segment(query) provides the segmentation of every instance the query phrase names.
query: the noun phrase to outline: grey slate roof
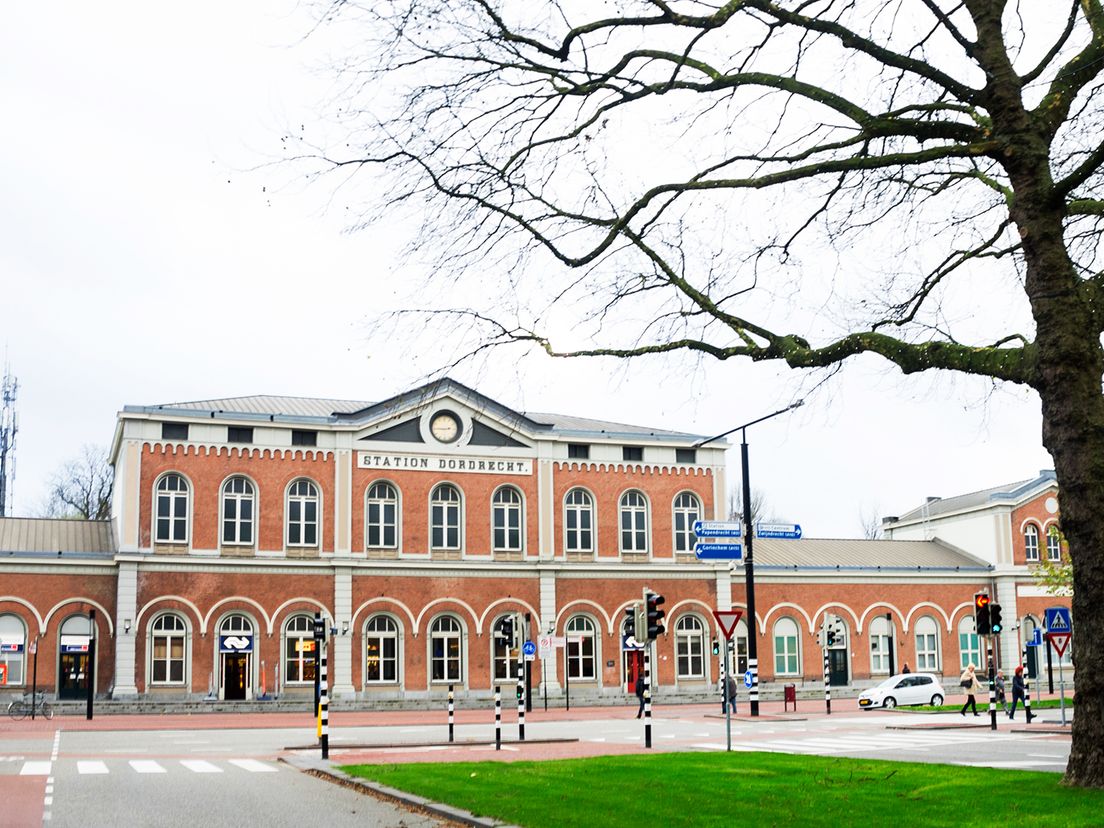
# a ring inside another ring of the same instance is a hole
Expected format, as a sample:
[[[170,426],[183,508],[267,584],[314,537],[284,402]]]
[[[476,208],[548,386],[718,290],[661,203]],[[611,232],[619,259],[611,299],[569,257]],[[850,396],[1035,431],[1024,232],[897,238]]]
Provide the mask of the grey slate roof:
[[[757,539],[754,544],[755,569],[872,569],[895,570],[940,569],[987,570],[991,568],[988,563],[940,540],[922,541],[843,539],[807,539],[795,540]]]
[[[102,555],[111,556],[116,551],[110,521],[22,518],[0,518],[0,556],[15,553],[30,553]]]
[[[264,415],[276,414],[285,416],[314,417],[328,418],[335,413],[351,413],[373,404],[369,402],[323,398],[311,398],[264,395],[248,396],[163,404],[144,407],[151,409],[236,413]]]
[[[898,522],[903,522],[923,519],[926,515],[929,519],[940,515],[978,508],[998,502],[1013,502],[1025,495],[1042,486],[1056,483],[1056,476],[1054,470],[1042,470],[1037,476],[1029,479],[1005,484],[965,494],[933,500],[912,510],[898,518]]]

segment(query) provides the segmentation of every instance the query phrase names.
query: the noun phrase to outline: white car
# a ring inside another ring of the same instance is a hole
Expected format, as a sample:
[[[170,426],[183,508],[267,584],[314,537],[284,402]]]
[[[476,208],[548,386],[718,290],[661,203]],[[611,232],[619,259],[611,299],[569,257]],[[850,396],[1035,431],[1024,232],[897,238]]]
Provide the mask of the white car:
[[[879,707],[890,709],[902,705],[927,705],[938,706],[943,703],[946,693],[937,676],[929,673],[911,673],[892,676],[874,687],[868,689],[861,693],[858,700],[859,708],[864,709]]]

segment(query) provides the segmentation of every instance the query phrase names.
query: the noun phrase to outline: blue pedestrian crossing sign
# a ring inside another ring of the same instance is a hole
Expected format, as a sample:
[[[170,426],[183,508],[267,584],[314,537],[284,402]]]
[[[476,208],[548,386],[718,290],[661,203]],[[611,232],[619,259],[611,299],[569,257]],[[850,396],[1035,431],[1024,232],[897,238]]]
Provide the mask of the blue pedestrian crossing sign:
[[[1072,623],[1069,607],[1053,607],[1045,609],[1045,625],[1048,633],[1072,633]]]

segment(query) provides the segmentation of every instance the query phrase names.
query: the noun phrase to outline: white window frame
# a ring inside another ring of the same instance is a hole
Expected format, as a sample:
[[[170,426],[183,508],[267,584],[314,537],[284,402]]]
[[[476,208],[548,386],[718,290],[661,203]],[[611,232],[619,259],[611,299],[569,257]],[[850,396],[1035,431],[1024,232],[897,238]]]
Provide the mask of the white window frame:
[[[577,614],[568,619],[565,629],[567,640],[565,660],[569,678],[573,681],[598,681],[599,648],[597,638],[597,626],[594,620],[587,615]],[[571,641],[575,637],[582,637],[582,642]]]
[[[377,613],[366,620],[363,634],[364,648],[364,683],[371,686],[388,685],[399,685],[402,677],[402,629],[397,620],[387,613]],[[370,666],[373,657],[378,664],[377,678],[369,678]],[[369,646],[376,646],[376,655],[371,654]],[[393,673],[393,678],[387,677],[388,665]]]
[[[681,680],[706,680],[706,661],[705,648],[706,626],[698,616],[691,614],[685,614],[678,618],[675,629],[676,677]]]
[[[153,618],[149,626],[149,682],[152,687],[173,686],[187,686],[190,672],[189,629],[187,621],[180,615],[174,612],[164,612]],[[157,679],[158,663],[164,663],[164,678]],[[178,665],[180,669],[180,679],[173,678],[173,665]],[[164,641],[164,656],[158,657],[158,644]],[[179,656],[174,656],[174,644],[179,645]]]
[[[463,623],[455,616],[450,614],[436,616],[431,623],[428,640],[430,669],[429,674],[430,684],[438,684],[463,683],[465,663],[465,640]],[[436,642],[442,642],[442,653],[439,657],[435,652]],[[450,642],[455,642],[455,653],[450,652],[451,646]],[[441,677],[436,677],[439,672]]]
[[[285,542],[288,547],[305,548],[320,548],[322,529],[322,505],[321,490],[317,483],[309,478],[302,477],[292,480],[288,485],[285,496]],[[314,530],[314,542],[303,540],[309,528]],[[309,504],[314,504],[314,519],[310,520],[306,517]],[[299,533],[299,541],[292,541],[292,526],[297,526]],[[292,515],[293,503],[299,506],[299,519],[294,519]],[[299,492],[300,487],[308,487],[307,493]]]
[[[564,495],[564,553],[593,553],[596,548],[595,498],[588,490],[581,487],[573,487]],[[587,525],[583,526],[584,518]],[[574,526],[569,525],[574,521]]]
[[[890,622],[881,614],[872,619],[869,629],[870,651],[870,667],[872,675],[889,675],[890,661],[889,655],[892,641]]]
[[[1028,523],[1024,528],[1025,558],[1028,563],[1039,562],[1039,529],[1034,523]]]
[[[299,613],[288,618],[283,627],[282,674],[285,685],[296,687],[313,686],[314,680],[314,647],[318,646],[314,639],[314,618],[310,615]],[[301,642],[310,641],[311,647],[304,647]],[[293,672],[297,677],[291,679]],[[299,646],[294,646],[299,642]]]
[[[940,672],[940,640],[938,624],[932,616],[924,616],[918,619],[914,631],[914,635],[916,658],[916,672]]]
[[[253,546],[256,538],[256,517],[257,513],[256,488],[252,481],[243,475],[234,475],[224,480],[220,493],[219,541],[221,545]],[[227,520],[232,521],[233,539],[226,540]],[[245,502],[249,504],[250,516],[246,519],[242,518],[242,506]],[[227,518],[227,506],[233,504],[234,517]],[[248,539],[242,539],[242,527],[248,527]],[[239,484],[243,487],[241,491],[231,490]]]
[[[982,657],[981,639],[976,630],[976,620],[973,615],[967,614],[960,621],[958,625],[958,644],[960,656],[960,671],[965,669],[970,664],[977,666],[983,664]]]
[[[153,521],[152,536],[156,544],[188,544],[190,535],[191,489],[190,481],[182,474],[174,471],[165,473],[158,478],[154,486]],[[159,514],[162,501],[168,502],[167,514],[163,519]],[[167,538],[161,535],[161,519],[167,520]],[[181,488],[173,489],[167,488],[171,480],[179,481]],[[175,530],[180,525],[183,529],[183,538],[175,538]]]
[[[632,489],[623,493],[619,499],[618,516],[618,534],[621,553],[644,554],[649,553],[650,521],[650,511],[647,497],[639,489]]]
[[[524,496],[516,487],[507,485],[497,488],[492,497],[491,531],[492,535],[492,550],[496,552],[519,552],[524,550],[525,543]],[[499,543],[500,532],[504,542]]]
[[[774,625],[772,632],[772,637],[774,656],[775,676],[801,676],[801,648],[800,627],[793,618],[786,616],[778,620]]]
[[[702,500],[696,493],[689,491],[684,491],[675,496],[673,503],[673,515],[674,553],[693,553],[697,540],[693,527],[695,521],[702,519]]]
[[[0,664],[6,665],[6,683],[0,687],[12,687],[26,685],[26,662],[28,634],[26,624],[20,616],[14,613],[1,613],[0,618],[0,643],[11,646],[16,646],[20,647],[20,652],[0,652]]]
[[[1059,562],[1061,559],[1061,537],[1059,527],[1055,524],[1051,524],[1046,531],[1046,536],[1047,558],[1048,562]]]
[[[400,496],[398,487],[390,481],[380,480],[374,482],[367,488],[365,496],[365,548],[370,549],[398,549],[401,521]],[[385,541],[388,529],[393,533],[393,540],[390,544]],[[389,506],[392,510],[392,519],[388,521],[386,512]],[[373,529],[377,535],[378,543],[372,543]],[[373,521],[373,509],[378,512]]]
[[[431,491],[429,500],[430,546],[431,550],[444,551],[462,550],[464,541],[464,496],[459,486],[450,482],[443,482],[436,485]],[[439,497],[445,491],[455,494],[455,499]],[[455,530],[455,543],[450,543],[449,534]],[[437,533],[440,533],[440,543],[437,543]]]

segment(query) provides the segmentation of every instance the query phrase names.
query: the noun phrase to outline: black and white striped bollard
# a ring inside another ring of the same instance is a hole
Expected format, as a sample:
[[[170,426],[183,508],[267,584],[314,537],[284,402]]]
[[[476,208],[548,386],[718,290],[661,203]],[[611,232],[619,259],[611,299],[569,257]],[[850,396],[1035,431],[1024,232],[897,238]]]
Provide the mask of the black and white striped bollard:
[[[320,701],[321,755],[322,759],[328,759],[329,750],[328,741],[328,689],[327,666],[327,649],[323,640],[320,661]]]
[[[1024,689],[1024,697],[1025,719],[1027,724],[1030,724],[1033,717],[1031,710],[1031,701],[1030,680],[1026,673],[1027,656],[1028,652],[1025,645],[1023,652],[1021,663],[1025,668],[1022,674]]]
[[[826,714],[831,715],[830,666],[830,662],[828,650],[824,649],[824,682],[825,692]]]
[[[454,685],[450,684],[448,692],[448,740],[451,744],[454,740]]]
[[[519,741],[525,741],[525,707],[524,658],[520,648],[517,669],[517,686],[516,690],[518,710]]]
[[[501,702],[500,687],[496,684],[494,697],[495,703],[495,739],[496,751],[501,751]]]
[[[991,730],[997,730],[996,711],[996,697],[995,674],[993,659],[993,650],[990,640],[987,646],[988,679],[989,701],[989,712],[991,723]]]
[[[650,662],[650,646],[646,645],[643,654],[644,688],[644,712],[645,734],[645,748],[651,748],[652,744],[651,721],[651,685]]]
[[[749,658],[748,663],[748,669],[751,674],[752,681],[749,690],[749,706],[752,711],[752,716],[758,716],[759,692],[758,671],[757,658]]]

